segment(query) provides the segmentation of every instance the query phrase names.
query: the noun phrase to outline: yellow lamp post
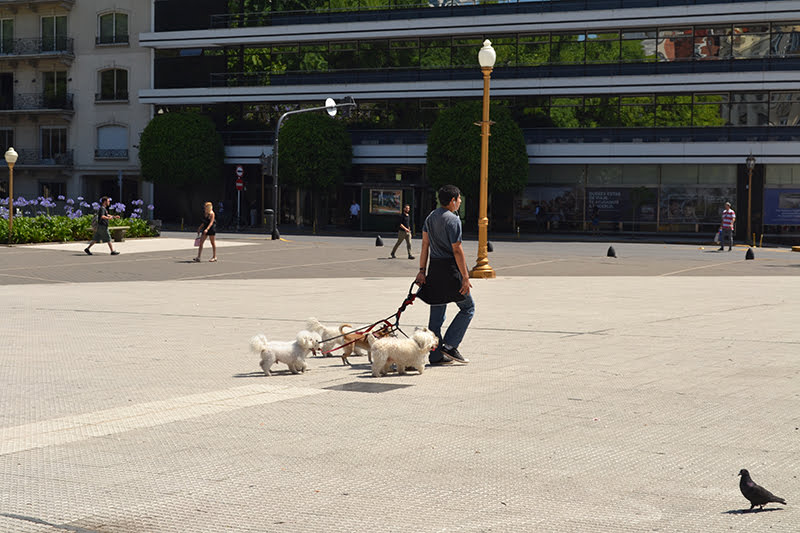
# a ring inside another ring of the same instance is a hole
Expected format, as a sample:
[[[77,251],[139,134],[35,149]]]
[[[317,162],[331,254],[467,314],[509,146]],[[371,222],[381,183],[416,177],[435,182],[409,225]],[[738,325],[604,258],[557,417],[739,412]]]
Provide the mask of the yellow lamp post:
[[[489,110],[490,102],[489,98],[490,76],[497,56],[491,45],[491,41],[486,39],[478,54],[478,59],[483,75],[484,86],[483,91],[483,109],[481,125],[481,152],[480,175],[479,219],[478,224],[479,234],[478,255],[477,262],[469,274],[471,278],[495,278],[496,274],[489,264],[487,244],[488,240],[488,150],[489,132],[491,123],[489,119]]]
[[[746,164],[748,171],[748,200],[747,207],[748,211],[747,216],[747,232],[746,241],[753,245],[756,243],[752,242],[751,243],[752,227],[751,223],[752,219],[752,176],[756,160],[752,153],[746,158]]]
[[[8,222],[8,244],[10,245],[12,241],[13,217],[14,212],[13,205],[13,168],[18,158],[18,154],[13,147],[10,147],[5,154],[5,159],[9,168],[9,188],[8,207],[9,211]]]

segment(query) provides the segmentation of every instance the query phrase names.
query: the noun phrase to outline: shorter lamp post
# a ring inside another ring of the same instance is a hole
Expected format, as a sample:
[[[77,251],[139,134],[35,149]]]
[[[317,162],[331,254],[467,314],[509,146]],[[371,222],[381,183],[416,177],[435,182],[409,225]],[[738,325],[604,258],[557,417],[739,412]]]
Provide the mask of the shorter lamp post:
[[[265,177],[271,165],[271,158],[262,150],[259,160],[261,165],[261,209],[262,225],[266,223],[266,220],[264,215],[265,205]]]
[[[469,273],[470,278],[495,278],[496,274],[489,264],[488,259],[488,150],[491,123],[489,117],[490,101],[489,97],[490,77],[496,58],[496,52],[491,46],[490,40],[486,39],[478,54],[478,59],[483,75],[483,105],[481,127],[480,191],[479,198],[479,218],[478,222],[479,238],[477,263]]]
[[[753,245],[755,243],[751,241],[752,221],[752,176],[755,165],[756,159],[751,153],[746,160],[746,164],[748,171],[748,197],[747,210],[748,208],[747,217],[747,232],[746,241]]]
[[[9,212],[8,221],[8,244],[10,245],[12,241],[13,219],[14,212],[13,203],[13,168],[18,158],[18,154],[13,147],[10,147],[5,154],[5,159],[9,168],[9,185],[8,208]]]

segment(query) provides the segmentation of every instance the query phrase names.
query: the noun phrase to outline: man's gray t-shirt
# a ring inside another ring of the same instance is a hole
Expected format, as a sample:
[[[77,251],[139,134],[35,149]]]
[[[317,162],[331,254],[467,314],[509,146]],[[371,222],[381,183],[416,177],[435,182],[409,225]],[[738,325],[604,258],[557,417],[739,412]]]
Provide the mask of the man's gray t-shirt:
[[[423,226],[423,232],[427,232],[429,240],[430,250],[429,254],[431,259],[442,259],[454,257],[452,246],[455,243],[462,241],[462,230],[460,218],[454,213],[443,207],[439,207],[430,213],[426,219]]]

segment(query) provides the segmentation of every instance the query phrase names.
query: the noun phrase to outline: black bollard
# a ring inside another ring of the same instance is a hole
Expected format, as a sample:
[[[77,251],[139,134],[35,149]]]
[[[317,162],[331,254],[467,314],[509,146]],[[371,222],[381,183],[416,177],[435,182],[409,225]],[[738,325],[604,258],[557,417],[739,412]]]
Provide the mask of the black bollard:
[[[745,258],[747,260],[754,260],[754,253],[752,249],[753,248],[748,248]]]
[[[272,232],[271,236],[271,240],[278,240],[281,238],[278,230],[277,227],[275,227]]]
[[[487,241],[487,252],[493,252],[493,246],[491,242]]]
[[[376,247],[380,247],[384,246],[383,240],[382,239],[380,235],[378,235],[376,239],[375,245]]]
[[[612,257],[617,258],[616,253],[612,245],[608,249],[607,253],[607,257]]]

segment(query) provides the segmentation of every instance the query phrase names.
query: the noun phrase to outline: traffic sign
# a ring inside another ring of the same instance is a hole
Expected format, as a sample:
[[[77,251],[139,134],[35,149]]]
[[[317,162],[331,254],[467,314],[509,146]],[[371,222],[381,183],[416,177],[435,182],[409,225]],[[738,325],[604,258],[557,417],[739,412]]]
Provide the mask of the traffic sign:
[[[235,172],[235,173],[238,178],[242,178],[244,173],[243,167],[241,165],[237,165]]]
[[[243,180],[241,178],[237,178],[237,179],[235,182],[235,186],[237,191],[239,191],[243,190],[244,184]]]

